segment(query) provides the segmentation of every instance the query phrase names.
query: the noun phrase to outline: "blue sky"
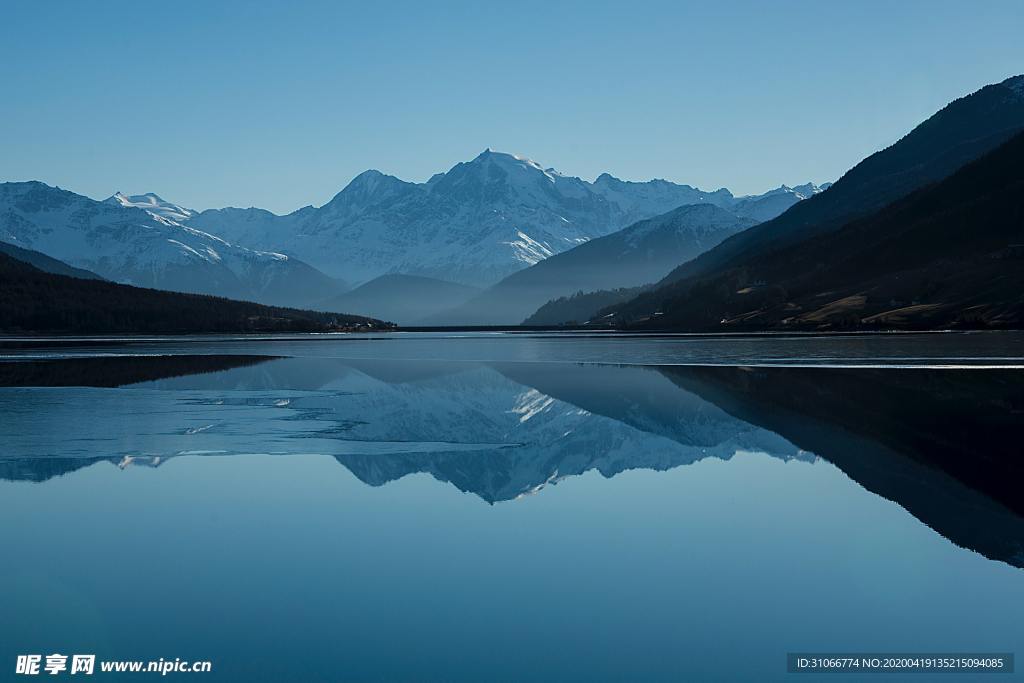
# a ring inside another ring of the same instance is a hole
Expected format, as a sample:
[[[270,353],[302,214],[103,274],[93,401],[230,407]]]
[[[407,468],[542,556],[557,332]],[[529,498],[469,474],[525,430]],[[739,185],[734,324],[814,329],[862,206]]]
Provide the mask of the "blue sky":
[[[70,3],[6,0],[0,7],[0,180],[37,179],[101,199],[117,190],[134,193],[151,191],[194,208],[259,205],[279,212],[325,202],[360,171],[371,168],[419,181],[489,148],[523,154],[547,166],[591,180],[603,171],[634,181],[660,177],[709,189],[725,186],[738,193],[760,192],[783,183],[831,180],[872,151],[884,147],[953,98],[1024,71],[1024,2],[701,2],[517,2],[415,3],[278,2]]]

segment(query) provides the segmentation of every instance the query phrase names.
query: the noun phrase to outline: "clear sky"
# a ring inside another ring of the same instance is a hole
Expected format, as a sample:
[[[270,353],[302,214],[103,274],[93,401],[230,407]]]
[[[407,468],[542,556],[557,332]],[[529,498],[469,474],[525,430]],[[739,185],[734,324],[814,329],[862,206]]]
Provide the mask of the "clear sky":
[[[831,180],[872,151],[884,147],[953,98],[1024,71],[1024,1],[1011,1],[705,2],[360,2],[51,2],[0,0],[0,180],[37,179],[91,196],[152,191],[191,208],[258,205],[279,212],[326,202],[356,174],[370,167],[418,182],[488,148],[524,154],[546,166],[591,180],[603,171],[634,181],[660,177],[709,189],[725,186],[737,193],[760,192],[783,183]]]

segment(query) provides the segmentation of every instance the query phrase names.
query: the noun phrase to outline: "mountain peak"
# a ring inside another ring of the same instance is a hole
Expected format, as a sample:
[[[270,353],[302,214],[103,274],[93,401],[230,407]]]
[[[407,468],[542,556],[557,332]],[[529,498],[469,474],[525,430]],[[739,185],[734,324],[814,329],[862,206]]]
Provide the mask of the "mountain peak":
[[[133,195],[129,196],[119,191],[105,201],[112,203],[111,199],[122,204],[143,204],[158,205],[167,203],[158,194],[150,192],[138,195]]]
[[[362,172],[352,179],[335,198],[347,194],[357,193],[371,195],[390,189],[411,184],[394,176],[389,175],[375,169],[370,169]]]
[[[138,195],[127,195],[119,191],[110,197],[103,201],[103,203],[128,208],[136,208],[144,210],[156,217],[180,223],[186,221],[197,213],[197,212],[167,201],[155,193],[151,192]]]
[[[433,192],[447,192],[457,188],[459,193],[469,186],[476,187],[505,185],[522,188],[535,187],[538,181],[554,184],[557,178],[565,177],[552,169],[546,169],[536,162],[523,156],[502,152],[497,152],[487,148],[471,161],[458,163],[442,176],[431,178],[428,184]]]
[[[360,173],[354,178],[322,208],[330,207],[332,212],[341,211],[347,214],[358,207],[363,208],[397,195],[408,189],[416,187],[414,183],[410,183],[375,169],[370,169]]]
[[[819,193],[827,188],[828,184],[821,186],[811,182],[806,183],[794,186],[783,184],[778,187],[767,192],[762,195],[753,197],[767,197],[786,194],[795,195],[801,199],[805,199]]]
[[[352,179],[344,189],[354,188],[371,188],[377,185],[380,181],[386,177],[383,173],[375,169],[369,169],[360,173]]]
[[[827,186],[816,184],[812,182],[808,182],[803,184],[791,187],[791,190],[804,198],[808,198],[823,191]]]
[[[489,162],[508,167],[515,166],[528,167],[539,171],[546,174],[553,172],[553,169],[545,170],[543,166],[529,158],[518,154],[493,151],[488,147],[469,163],[478,163]]]

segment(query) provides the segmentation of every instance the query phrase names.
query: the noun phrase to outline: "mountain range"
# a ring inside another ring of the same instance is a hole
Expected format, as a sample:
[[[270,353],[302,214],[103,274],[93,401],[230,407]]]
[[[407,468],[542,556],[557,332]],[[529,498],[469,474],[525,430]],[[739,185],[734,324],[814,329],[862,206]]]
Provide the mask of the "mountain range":
[[[188,219],[187,224],[249,248],[282,251],[309,263],[331,276],[358,283],[386,274],[418,275],[479,287],[489,286],[514,272],[637,222],[688,204],[710,203],[756,221],[775,215],[818,190],[817,186],[782,187],[759,196],[737,197],[724,188],[711,192],[662,180],[627,182],[602,173],[593,183],[561,174],[526,158],[487,150],[472,160],[458,164],[423,183],[410,183],[372,169],[359,175],[324,206],[303,208],[282,217],[261,209],[228,208],[204,211]]]
[[[118,192],[101,202],[35,181],[0,184],[0,241],[39,252],[112,281],[125,284],[297,307],[336,307],[349,283],[362,284],[385,275],[422,277],[443,281],[447,298],[393,278],[387,282],[389,291],[406,302],[403,317],[423,318],[463,302],[452,294],[461,290],[468,299],[475,289],[631,224],[686,205],[705,203],[723,208],[749,223],[774,215],[819,190],[817,186],[782,187],[759,196],[736,197],[725,188],[710,192],[661,180],[629,183],[604,173],[592,183],[557,173],[525,158],[487,150],[473,160],[459,164],[424,183],[411,183],[371,170],[360,174],[323,207],[305,207],[283,217],[259,208],[198,211],[166,200],[155,193],[129,195]],[[515,318],[501,322],[518,322],[546,299],[516,312]],[[644,282],[663,275],[658,268]]]

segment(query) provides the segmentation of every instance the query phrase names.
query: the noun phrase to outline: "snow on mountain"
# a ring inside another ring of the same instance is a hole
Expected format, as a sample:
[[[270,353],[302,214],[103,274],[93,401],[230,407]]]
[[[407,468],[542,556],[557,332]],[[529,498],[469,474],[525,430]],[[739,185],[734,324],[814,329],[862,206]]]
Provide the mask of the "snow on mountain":
[[[137,208],[145,210],[154,216],[176,222],[181,224],[199,213],[164,200],[154,193],[148,193],[141,195],[126,196],[119,191],[104,201],[107,203],[129,208]]]
[[[830,182],[826,182],[819,185],[812,183],[808,183],[789,188],[802,199],[806,199],[827,189],[831,184]],[[784,184],[781,189],[786,187]]]
[[[514,271],[621,226],[621,212],[582,181],[553,173],[526,159],[487,151],[471,161],[459,164],[427,184],[408,183],[376,171],[364,172],[320,209],[238,225],[237,214],[203,212],[189,223],[259,248],[279,248],[307,260],[329,273],[364,281],[386,273],[406,273],[472,284],[490,283]]]
[[[487,286],[510,274],[590,240],[686,204],[707,203],[730,209],[739,201],[726,189],[709,192],[665,181],[625,182],[604,173],[593,183],[558,173],[529,159],[488,149],[470,161],[461,163],[423,183],[410,183],[372,169],[359,175],[327,204],[281,216],[257,209],[222,209],[205,211],[188,219],[187,224],[255,249],[270,249],[297,256],[329,274],[365,282],[386,273],[401,273],[437,278],[475,286]],[[768,214],[772,209],[760,208],[757,215]],[[780,207],[790,199],[775,202]]]
[[[212,294],[273,304],[301,305],[337,293],[337,283],[303,262],[283,254],[257,251],[235,246],[220,238],[171,219],[189,211],[152,195],[129,197],[119,194],[101,202],[35,181],[0,184],[0,240],[25,248],[29,248],[114,281],[144,287]]]
[[[793,187],[784,185],[760,195],[738,197],[729,208],[739,216],[752,219],[758,222],[764,222],[782,214],[792,206],[799,202],[825,190],[832,183],[825,183],[819,186],[813,183],[807,183]]]
[[[246,208],[231,207],[205,210],[190,219],[188,224],[208,231],[232,243],[251,247],[256,244],[282,244],[293,238],[292,228],[303,216],[307,216],[317,211],[313,206],[307,206],[285,216],[278,215],[264,209],[254,207]],[[273,247],[271,251],[281,252],[287,250]]]
[[[723,188],[712,192],[706,192],[687,185],[679,185],[660,179],[643,182],[622,181],[604,172],[597,178],[592,188],[607,199],[623,208],[627,217],[624,224],[629,225],[637,221],[656,215],[664,213],[683,205],[696,204],[711,204],[723,208],[730,208],[735,203],[736,199],[729,190]]]
[[[256,300],[266,303],[306,306],[336,295],[345,287],[330,276],[363,283],[385,274],[415,275],[482,287],[596,238],[683,205],[709,203],[748,219],[765,220],[814,191],[812,186],[784,187],[760,197],[735,197],[727,190],[705,191],[664,181],[626,182],[604,173],[593,183],[558,173],[527,158],[487,150],[472,160],[458,164],[424,183],[410,183],[372,169],[359,175],[322,207],[308,206],[283,216],[257,208],[226,208],[199,212],[165,200],[155,193],[128,195],[118,192],[101,203],[39,183],[9,183],[0,197],[0,239],[38,251],[122,283]]]

